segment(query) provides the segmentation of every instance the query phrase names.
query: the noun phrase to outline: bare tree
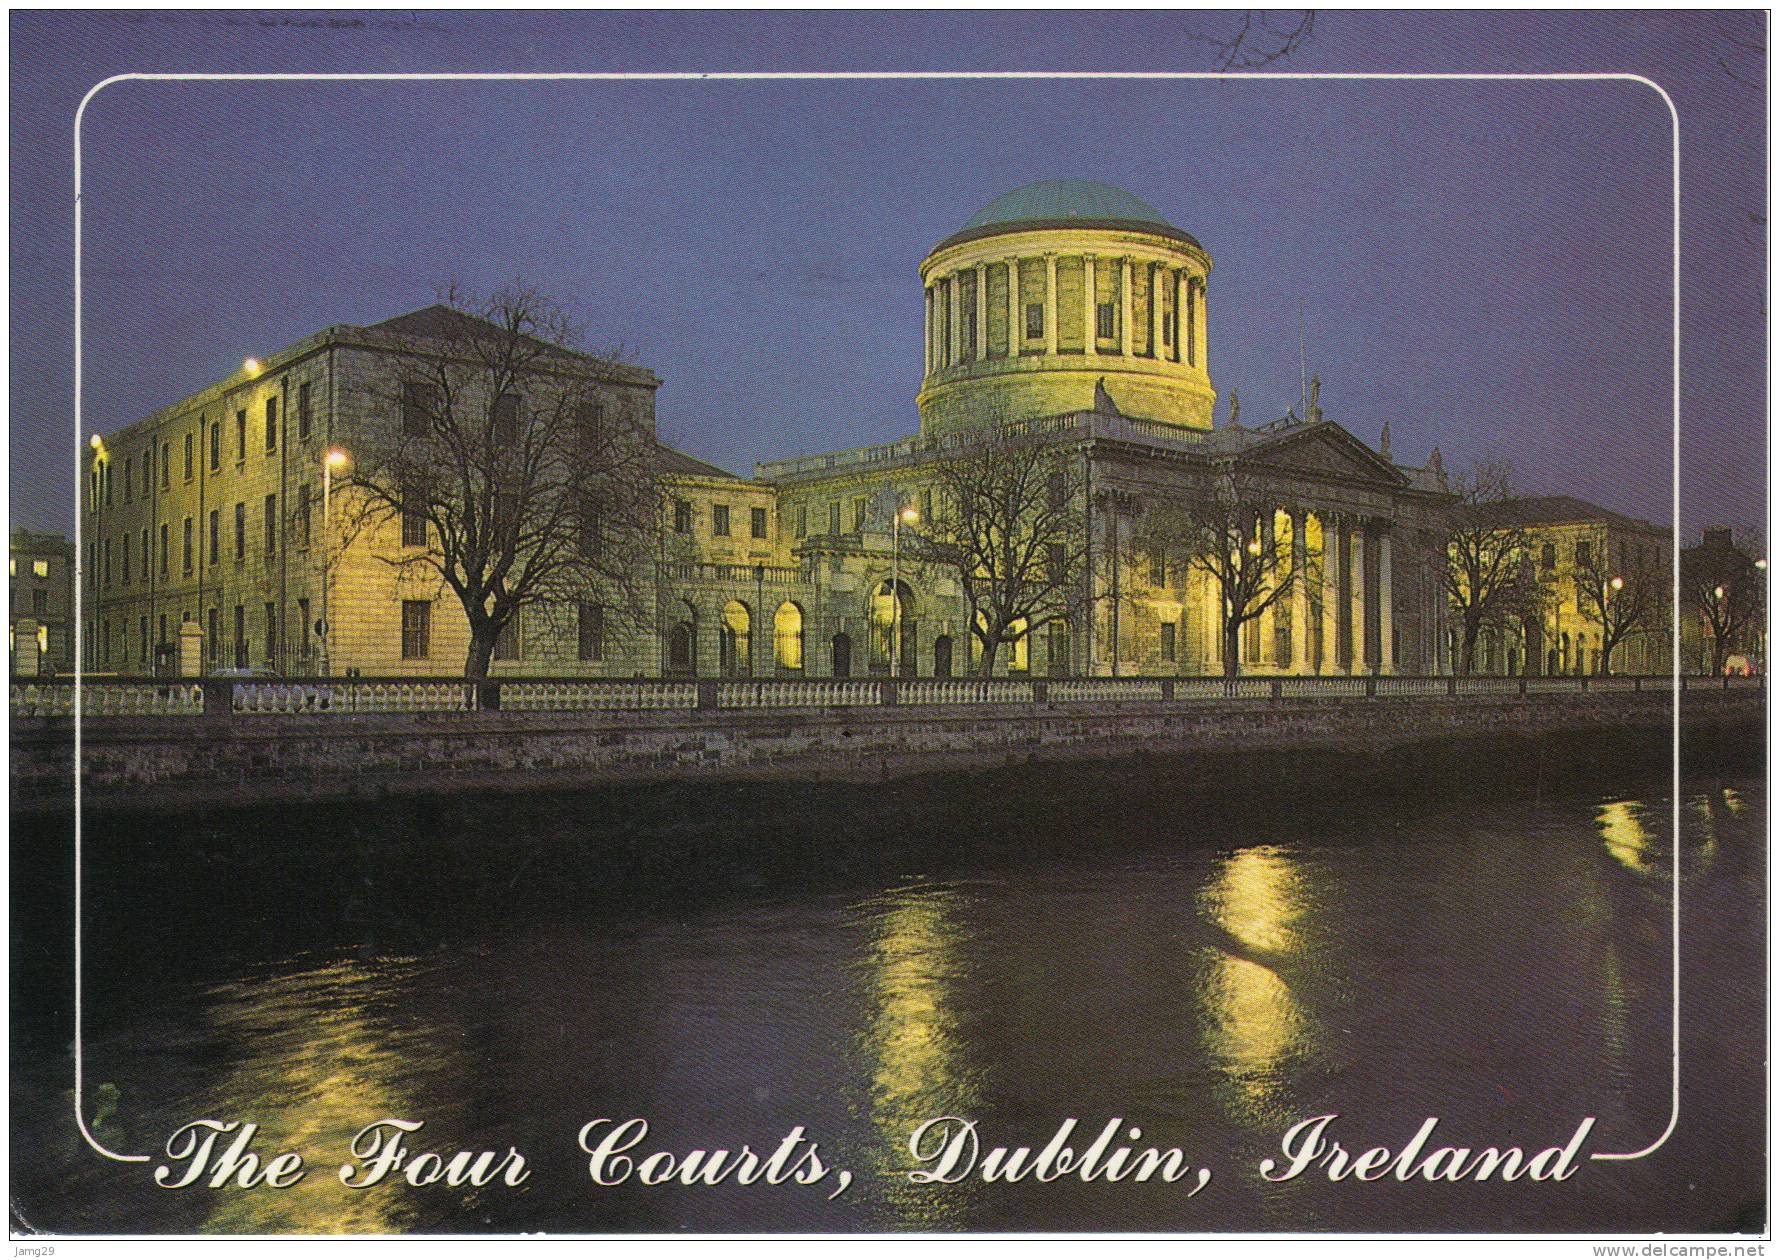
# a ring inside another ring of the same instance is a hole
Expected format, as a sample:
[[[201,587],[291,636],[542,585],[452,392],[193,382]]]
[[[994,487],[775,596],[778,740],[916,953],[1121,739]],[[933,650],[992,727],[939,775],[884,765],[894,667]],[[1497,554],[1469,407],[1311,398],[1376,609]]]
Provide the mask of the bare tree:
[[[1708,532],[1703,544],[1683,552],[1681,580],[1682,598],[1710,636],[1712,647],[1711,674],[1722,675],[1729,655],[1745,646],[1759,626],[1763,611],[1763,574],[1746,539],[1733,542],[1729,537]]]
[[[1666,606],[1663,575],[1659,566],[1648,561],[1646,548],[1636,547],[1621,555],[1619,564],[1612,563],[1608,554],[1609,539],[1603,535],[1589,548],[1586,558],[1579,557],[1575,572],[1577,606],[1582,615],[1600,628],[1602,637],[1597,673],[1603,676],[1610,674],[1613,652],[1630,635],[1656,629]]]
[[[1210,46],[1218,71],[1258,69],[1289,56],[1313,38],[1316,10],[1285,11],[1282,17],[1265,10],[1244,10],[1236,14],[1231,28],[1215,33],[1190,32],[1187,37],[1192,41]]]
[[[1444,594],[1461,639],[1454,665],[1456,674],[1468,675],[1473,668],[1478,644],[1485,631],[1501,634],[1537,617],[1547,598],[1533,574],[1532,557],[1535,541],[1530,531],[1513,516],[1512,474],[1505,464],[1481,463],[1468,472],[1450,479],[1449,488],[1459,499],[1451,514],[1444,555],[1438,570]]]
[[[1150,506],[1139,534],[1140,546],[1212,579],[1219,601],[1224,676],[1239,677],[1242,628],[1291,595],[1300,577],[1293,565],[1290,538],[1276,535],[1273,526],[1278,499],[1264,474],[1246,469],[1238,459],[1223,462],[1199,495]]]
[[[978,672],[990,676],[1001,646],[1050,624],[1078,618],[1088,605],[1085,578],[1088,550],[1079,462],[1058,447],[1013,425],[990,423],[943,439],[929,468],[938,492],[932,520],[921,523],[910,549],[918,561],[950,569],[959,581],[978,654]]]
[[[660,521],[657,448],[647,414],[621,386],[635,383],[623,367],[573,348],[581,338],[560,307],[530,289],[516,286],[480,300],[452,292],[423,328],[398,338],[395,378],[373,389],[375,411],[370,448],[355,452],[351,480],[360,511],[373,527],[400,522],[400,543],[384,547],[378,557],[400,570],[430,572],[452,591],[464,609],[471,635],[465,666],[467,677],[485,677],[498,642],[523,609],[536,609],[545,624],[559,623],[589,602],[620,624],[643,621],[642,580]]]

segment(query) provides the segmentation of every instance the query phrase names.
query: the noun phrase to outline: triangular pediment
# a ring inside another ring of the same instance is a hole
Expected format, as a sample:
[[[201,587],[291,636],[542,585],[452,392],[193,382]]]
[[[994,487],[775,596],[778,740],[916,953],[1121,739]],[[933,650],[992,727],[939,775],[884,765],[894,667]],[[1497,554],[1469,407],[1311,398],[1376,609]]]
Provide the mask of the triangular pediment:
[[[1285,433],[1244,453],[1243,462],[1314,475],[1372,482],[1395,487],[1407,484],[1407,479],[1403,473],[1333,422],[1324,421]]]

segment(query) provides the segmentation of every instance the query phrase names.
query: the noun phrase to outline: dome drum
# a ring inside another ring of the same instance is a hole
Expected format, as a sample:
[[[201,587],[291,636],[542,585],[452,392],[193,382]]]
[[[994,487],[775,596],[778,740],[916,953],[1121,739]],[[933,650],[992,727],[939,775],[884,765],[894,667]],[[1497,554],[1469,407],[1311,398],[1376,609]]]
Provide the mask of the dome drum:
[[[1206,366],[1206,280],[1211,260],[1201,246],[1134,197],[1106,186],[1060,181],[1010,193],[979,214],[966,229],[938,246],[923,263],[926,374],[918,401],[924,431],[952,428],[989,416],[1013,420],[1091,409],[1096,381],[1104,377],[1119,406],[1135,415],[1194,428],[1210,428],[1215,395]],[[1009,218],[1029,209],[1039,218]]]

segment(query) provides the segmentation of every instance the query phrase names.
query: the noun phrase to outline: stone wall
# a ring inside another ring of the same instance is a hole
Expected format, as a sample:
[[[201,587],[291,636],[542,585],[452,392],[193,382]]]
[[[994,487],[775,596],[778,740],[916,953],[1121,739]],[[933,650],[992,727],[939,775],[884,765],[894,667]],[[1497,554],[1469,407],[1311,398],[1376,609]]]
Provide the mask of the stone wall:
[[[172,808],[278,800],[350,799],[471,789],[515,789],[694,779],[877,782],[916,774],[1142,756],[1230,780],[1258,766],[1274,777],[1286,766],[1307,782],[1363,775],[1384,780],[1419,773],[1431,748],[1459,749],[1458,772],[1482,779],[1528,768],[1543,776],[1559,768],[1538,741],[1558,738],[1568,756],[1667,763],[1672,717],[1670,696],[1623,693],[1444,697],[1405,702],[1326,699],[1047,705],[937,705],[903,708],[612,713],[237,714],[224,722],[194,717],[89,720],[83,736],[83,800],[92,808]],[[72,724],[67,718],[13,719],[11,779],[14,811],[64,810],[72,798]],[[1764,710],[1761,693],[1690,694],[1684,707],[1685,744],[1759,746]]]

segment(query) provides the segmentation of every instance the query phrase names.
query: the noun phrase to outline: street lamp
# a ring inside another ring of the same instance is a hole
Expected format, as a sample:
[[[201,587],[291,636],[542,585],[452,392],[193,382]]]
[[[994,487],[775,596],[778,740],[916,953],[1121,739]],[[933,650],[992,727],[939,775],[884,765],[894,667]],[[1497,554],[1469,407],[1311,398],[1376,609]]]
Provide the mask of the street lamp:
[[[890,674],[892,678],[897,676],[900,637],[900,529],[903,524],[914,525],[920,520],[919,511],[912,505],[905,505],[896,511],[893,517],[893,576],[891,594],[892,604],[890,658]]]
[[[1616,592],[1620,591],[1624,586],[1624,579],[1617,575],[1612,577],[1609,583],[1610,588]]]
[[[250,376],[258,376],[263,368],[260,360],[250,356],[245,359],[243,363],[243,371]]]
[[[331,552],[331,480],[335,469],[344,469],[349,462],[349,455],[340,447],[332,447],[325,452],[322,460],[323,472],[323,502],[322,539],[324,568],[323,575],[321,620],[322,656],[321,674],[328,677],[331,670],[331,624],[329,614],[329,599],[332,577],[333,558]]]

